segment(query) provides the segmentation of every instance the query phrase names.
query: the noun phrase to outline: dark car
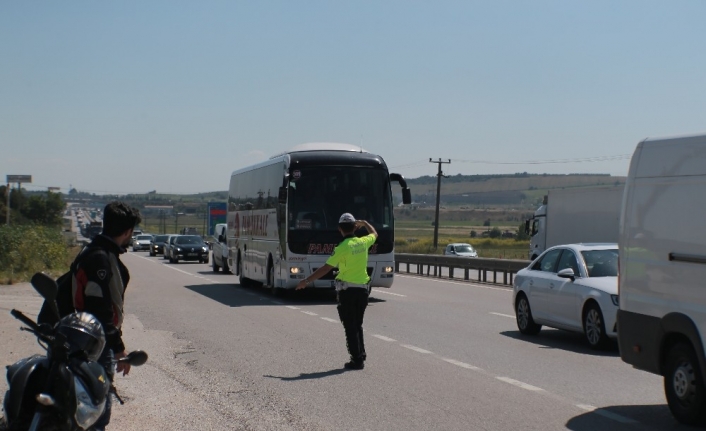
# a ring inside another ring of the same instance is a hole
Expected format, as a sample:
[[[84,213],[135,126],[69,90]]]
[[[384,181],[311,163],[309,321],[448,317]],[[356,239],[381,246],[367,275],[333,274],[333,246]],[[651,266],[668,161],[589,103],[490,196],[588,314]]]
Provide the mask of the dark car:
[[[163,259],[171,259],[170,255],[172,247],[175,241],[180,235],[172,234],[173,235],[168,235],[168,237],[166,241],[165,240]]]
[[[209,259],[209,249],[201,237],[196,235],[179,235],[174,241],[170,249],[170,262],[174,263],[178,263],[179,260],[192,261],[198,261],[202,263],[208,263]]]
[[[155,256],[159,254],[164,254],[164,250],[165,244],[169,236],[170,235],[156,235],[153,239],[150,245],[150,256]]]

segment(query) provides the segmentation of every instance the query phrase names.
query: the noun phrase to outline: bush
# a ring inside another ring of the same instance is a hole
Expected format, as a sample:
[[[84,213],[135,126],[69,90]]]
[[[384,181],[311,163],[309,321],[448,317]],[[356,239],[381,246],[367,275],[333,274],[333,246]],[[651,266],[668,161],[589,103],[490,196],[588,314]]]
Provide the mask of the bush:
[[[10,284],[20,281],[28,281],[35,272],[46,272],[56,276],[68,270],[72,256],[63,237],[59,229],[42,226],[26,225],[18,226],[0,226],[0,284],[6,282]]]

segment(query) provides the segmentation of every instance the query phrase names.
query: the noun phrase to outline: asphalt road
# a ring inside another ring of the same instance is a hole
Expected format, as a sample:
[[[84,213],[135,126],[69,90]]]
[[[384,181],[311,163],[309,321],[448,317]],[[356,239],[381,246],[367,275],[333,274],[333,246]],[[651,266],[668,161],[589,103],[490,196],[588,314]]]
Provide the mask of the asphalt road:
[[[660,377],[632,369],[620,360],[617,349],[600,353],[589,349],[580,335],[545,328],[537,337],[521,337],[514,322],[510,288],[400,275],[391,289],[374,289],[364,323],[368,359],[365,370],[345,371],[342,365],[348,360],[343,332],[331,293],[310,291],[275,298],[262,288],[242,288],[232,274],[213,273],[208,265],[196,263],[172,264],[143,252],[129,253],[122,258],[132,273],[126,301],[125,339],[128,349],[144,349],[150,353],[150,361],[116,383],[128,403],[115,408],[111,429],[288,430],[656,430],[689,429],[676,423],[666,407]],[[0,354],[5,363],[39,350],[26,333],[20,333],[6,310],[14,306],[24,306],[36,313],[40,302],[29,286],[0,287],[0,342],[15,348]]]

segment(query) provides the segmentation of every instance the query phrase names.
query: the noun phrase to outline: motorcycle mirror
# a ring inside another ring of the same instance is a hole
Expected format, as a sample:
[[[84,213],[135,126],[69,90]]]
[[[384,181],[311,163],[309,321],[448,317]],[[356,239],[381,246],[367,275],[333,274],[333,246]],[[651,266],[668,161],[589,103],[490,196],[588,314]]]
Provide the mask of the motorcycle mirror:
[[[58,290],[58,287],[54,279],[44,273],[38,272],[33,275],[31,279],[31,283],[35,290],[44,298],[49,301],[54,301],[56,298]]]
[[[148,359],[148,354],[141,350],[137,350],[130,353],[123,359],[120,361],[126,361],[132,366],[140,366],[146,363]]]

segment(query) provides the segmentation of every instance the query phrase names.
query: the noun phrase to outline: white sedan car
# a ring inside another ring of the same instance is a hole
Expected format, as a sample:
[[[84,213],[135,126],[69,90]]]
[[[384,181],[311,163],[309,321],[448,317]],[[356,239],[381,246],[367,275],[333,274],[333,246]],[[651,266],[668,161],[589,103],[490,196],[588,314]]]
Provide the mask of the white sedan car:
[[[538,333],[543,325],[554,328],[584,333],[591,347],[597,349],[606,347],[611,339],[617,338],[618,285],[617,275],[618,247],[614,242],[607,244],[572,244],[553,247],[547,250],[528,266],[517,273],[513,287],[513,306],[515,310],[517,325],[522,334],[533,335]]]

